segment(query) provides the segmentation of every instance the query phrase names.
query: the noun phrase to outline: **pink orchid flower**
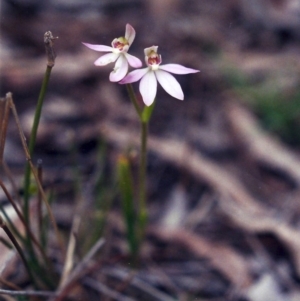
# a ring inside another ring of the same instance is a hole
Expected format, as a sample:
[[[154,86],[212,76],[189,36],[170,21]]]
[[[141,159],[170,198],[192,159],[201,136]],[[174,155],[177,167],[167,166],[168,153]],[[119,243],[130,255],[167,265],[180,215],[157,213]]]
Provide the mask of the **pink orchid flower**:
[[[178,64],[172,64],[160,65],[162,61],[161,56],[157,52],[158,46],[152,46],[144,50],[145,56],[145,60],[148,67],[142,69],[138,69],[131,72],[118,83],[123,84],[135,82],[141,79],[139,87],[140,92],[144,101],[145,105],[150,106],[154,101],[157,91],[157,80],[165,91],[175,98],[182,100],[184,99],[184,95],[180,85],[176,79],[169,72],[176,74],[186,74],[199,72],[199,70],[188,68]]]
[[[127,53],[131,45],[134,40],[136,34],[134,28],[129,24],[126,25],[125,37],[115,38],[112,42],[112,47],[104,45],[98,45],[83,43],[87,47],[96,51],[105,52],[111,52],[104,55],[97,59],[94,63],[97,66],[103,66],[116,61],[114,68],[109,77],[111,82],[117,82],[124,78],[127,73],[128,69],[128,64],[134,68],[138,68],[142,66],[142,62],[137,58]]]

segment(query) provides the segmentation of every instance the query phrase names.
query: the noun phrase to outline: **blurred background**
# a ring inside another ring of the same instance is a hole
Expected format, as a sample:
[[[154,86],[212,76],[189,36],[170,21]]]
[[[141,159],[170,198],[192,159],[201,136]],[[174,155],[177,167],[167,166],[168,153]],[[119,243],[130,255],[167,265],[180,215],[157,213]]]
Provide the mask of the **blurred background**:
[[[129,137],[138,131],[138,121],[128,99],[125,87],[108,81],[113,65],[98,68],[92,63],[102,54],[83,47],[82,42],[110,46],[113,39],[124,35],[126,23],[132,24],[136,31],[136,38],[129,52],[144,61],[144,48],[156,45],[164,63],[176,63],[202,71],[198,74],[176,76],[186,96],[183,102],[173,98],[162,89],[158,89],[157,102],[150,127],[150,135],[155,141],[150,145],[148,189],[150,216],[149,236],[144,252],[145,265],[138,276],[176,300],[207,300],[300,301],[300,201],[299,197],[300,171],[299,151],[300,141],[300,0],[60,0],[2,0],[1,8],[0,95],[12,92],[26,135],[30,133],[33,115],[46,64],[43,36],[48,29],[58,38],[54,45],[57,56],[45,101],[34,160],[43,160],[46,184],[54,189],[60,204],[54,205],[60,227],[68,227],[71,222],[70,208],[74,208],[74,166],[79,170],[82,187],[81,198],[85,200],[84,210],[92,219],[83,223],[83,229],[90,229],[92,221],[96,220],[93,209],[99,197],[101,205],[99,211],[103,213],[103,202],[111,204],[112,221],[109,227],[119,229],[117,238],[112,234],[112,254],[124,254],[124,241],[119,237],[122,232],[116,225],[119,205],[118,197],[114,193],[114,170],[117,156],[123,152],[129,153],[134,170],[138,164],[136,144]],[[20,184],[25,159],[13,119],[10,123],[5,150],[5,160],[13,169]],[[100,173],[103,177],[100,192],[96,179]],[[144,300],[168,300],[157,297],[144,297]],[[138,85],[134,84],[139,100]]]

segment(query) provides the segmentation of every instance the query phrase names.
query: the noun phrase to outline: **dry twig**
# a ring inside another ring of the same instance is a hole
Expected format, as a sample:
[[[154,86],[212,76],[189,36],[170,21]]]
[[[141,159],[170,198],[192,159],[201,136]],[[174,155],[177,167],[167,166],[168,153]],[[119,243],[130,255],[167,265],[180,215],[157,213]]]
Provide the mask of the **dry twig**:
[[[300,158],[274,137],[264,131],[258,124],[258,122],[250,112],[235,102],[227,102],[226,111],[228,115],[228,119],[234,131],[238,136],[243,145],[246,152],[253,158],[259,162],[272,168],[279,170],[283,172],[298,184],[300,184]]]

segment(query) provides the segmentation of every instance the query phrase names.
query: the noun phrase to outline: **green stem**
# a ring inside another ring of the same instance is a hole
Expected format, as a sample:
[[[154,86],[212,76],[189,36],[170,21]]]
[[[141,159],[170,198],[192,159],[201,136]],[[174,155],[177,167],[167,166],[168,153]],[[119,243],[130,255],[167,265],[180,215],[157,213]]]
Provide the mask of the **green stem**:
[[[142,121],[141,122],[141,138],[140,155],[139,178],[139,207],[138,215],[140,234],[140,241],[142,241],[144,236],[145,228],[147,222],[147,218],[146,195],[146,180],[147,158],[147,148],[148,126],[148,122]]]
[[[144,108],[141,108],[138,103],[133,89],[131,84],[127,84],[127,90],[131,101],[138,115],[141,126],[140,147],[139,182],[138,201],[137,224],[138,228],[136,230],[138,237],[137,255],[141,244],[144,238],[145,230],[146,225],[148,216],[147,217],[146,190],[146,186],[147,164],[147,149],[148,127],[149,123],[155,104],[155,99],[150,106],[144,106]]]
[[[54,66],[51,66],[47,65],[47,66],[43,81],[38,100],[35,113],[34,120],[32,127],[29,143],[29,152],[31,157],[32,157],[35,145],[37,134],[43,103],[48,85],[52,68]],[[29,203],[30,191],[30,182],[31,170],[29,162],[27,162],[25,170],[24,187],[24,219],[28,226],[30,225]]]

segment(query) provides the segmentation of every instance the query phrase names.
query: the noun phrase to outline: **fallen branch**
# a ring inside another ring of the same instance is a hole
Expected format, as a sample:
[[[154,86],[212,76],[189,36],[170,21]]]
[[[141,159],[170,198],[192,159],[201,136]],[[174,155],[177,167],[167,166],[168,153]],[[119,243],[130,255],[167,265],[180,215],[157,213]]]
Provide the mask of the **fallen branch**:
[[[251,113],[240,105],[234,102],[229,102],[226,107],[226,111],[228,115],[228,119],[235,133],[244,147],[245,151],[249,153],[250,156],[259,162],[274,169],[282,172],[293,180],[298,184],[300,184],[300,158],[274,137],[273,137],[268,133],[264,132],[262,128],[258,125],[258,122]]]

